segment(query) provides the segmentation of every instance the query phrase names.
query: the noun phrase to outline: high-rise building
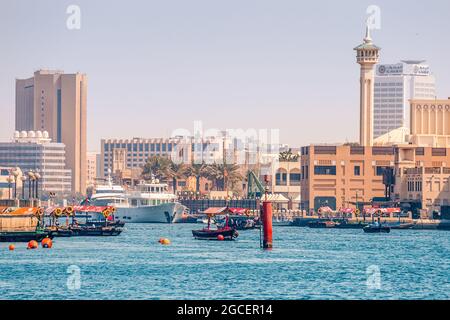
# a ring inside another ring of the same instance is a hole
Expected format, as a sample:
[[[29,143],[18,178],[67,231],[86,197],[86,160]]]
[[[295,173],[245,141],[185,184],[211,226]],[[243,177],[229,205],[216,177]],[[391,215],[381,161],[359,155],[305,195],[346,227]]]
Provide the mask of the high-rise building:
[[[66,74],[62,71],[55,71],[39,70],[34,73],[34,77],[22,80],[16,79],[16,131],[22,131],[37,130],[48,131],[50,137],[53,141],[66,144],[66,165],[72,172],[72,192],[86,193],[86,151],[86,122],[87,75],[81,73],[71,74]]]
[[[373,146],[373,117],[374,95],[374,67],[378,62],[380,48],[373,44],[370,34],[370,29],[368,24],[366,27],[366,35],[364,39],[364,43],[355,48],[357,52],[357,63],[361,65],[360,82],[360,146]]]
[[[409,128],[410,116],[409,99],[433,99],[436,97],[435,78],[432,74],[428,65],[424,64],[426,61],[401,61],[400,63],[394,64],[383,64],[377,65],[376,70],[374,98],[374,137],[376,138],[400,127],[404,127]]]
[[[65,162],[65,145],[62,143],[52,142],[47,132],[36,131],[24,131],[20,132],[16,131],[13,140],[8,142],[0,142],[0,166],[9,167],[18,167],[24,174],[30,171],[38,172],[40,176],[38,184],[40,192],[53,192],[65,195],[71,192],[71,169],[66,169]],[[24,175],[27,179],[29,175]]]

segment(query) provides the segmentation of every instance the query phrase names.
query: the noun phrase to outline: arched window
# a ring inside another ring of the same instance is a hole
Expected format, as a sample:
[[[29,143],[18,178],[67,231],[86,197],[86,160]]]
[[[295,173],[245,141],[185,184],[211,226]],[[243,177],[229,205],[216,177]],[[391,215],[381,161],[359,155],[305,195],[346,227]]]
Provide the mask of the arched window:
[[[285,169],[281,168],[277,170],[276,177],[276,185],[286,185],[287,183],[287,171]]]
[[[289,176],[290,185],[300,185],[301,177],[301,173],[299,168],[295,168],[290,171]]]

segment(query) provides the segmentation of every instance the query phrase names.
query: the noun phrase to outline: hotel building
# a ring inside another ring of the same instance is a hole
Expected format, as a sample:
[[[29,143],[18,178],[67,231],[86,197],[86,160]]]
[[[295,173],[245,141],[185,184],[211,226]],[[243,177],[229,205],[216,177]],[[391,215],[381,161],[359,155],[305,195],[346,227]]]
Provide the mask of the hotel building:
[[[16,130],[13,141],[7,142],[0,142],[0,166],[9,167],[19,167],[24,174],[30,171],[38,172],[41,177],[38,182],[40,193],[53,192],[60,194],[66,195],[71,192],[71,169],[66,169],[65,162],[65,145],[61,143],[52,142],[47,132],[35,131],[28,132],[24,131],[19,133]]]
[[[410,116],[409,99],[433,99],[436,97],[435,78],[432,74],[428,65],[424,64],[426,61],[403,61],[396,64],[383,64],[377,65],[376,70],[374,93],[374,139],[397,128],[410,126]]]
[[[72,191],[85,193],[86,189],[86,130],[87,76],[81,73],[71,74],[66,74],[62,71],[54,71],[40,70],[35,72],[33,78],[16,80],[16,131],[47,131],[51,139],[57,143],[64,143],[66,150],[66,164],[72,173]]]
[[[101,157],[100,174],[102,178],[107,178],[109,169],[112,173],[123,172],[126,170],[138,169],[144,166],[148,158],[156,155],[161,156],[170,157],[176,143],[176,140],[172,139],[167,139],[159,138],[153,139],[135,138],[131,139],[101,139]]]

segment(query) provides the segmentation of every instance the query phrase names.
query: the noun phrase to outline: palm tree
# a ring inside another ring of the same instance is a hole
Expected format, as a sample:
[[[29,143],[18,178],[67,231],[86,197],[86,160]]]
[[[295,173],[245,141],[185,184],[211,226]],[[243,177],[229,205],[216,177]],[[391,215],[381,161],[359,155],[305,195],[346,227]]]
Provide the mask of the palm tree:
[[[243,178],[239,171],[240,171],[240,166],[233,164],[229,164],[223,163],[225,164],[214,164],[208,167],[208,177],[212,180],[214,185],[216,186],[218,190],[222,190],[222,191],[231,185],[232,189],[236,183],[240,182]]]
[[[195,177],[196,179],[196,192],[200,192],[200,179],[203,177],[208,177],[208,166],[203,163],[201,164],[196,164],[192,163],[189,167],[187,167],[185,174],[190,177]]]
[[[299,156],[299,154],[294,154],[292,153],[292,149],[290,149],[287,151],[280,152],[279,157],[279,161],[286,162],[295,162],[298,160]]]
[[[169,165],[166,170],[165,175],[167,178],[171,178],[172,180],[173,190],[174,194],[176,194],[177,184],[177,180],[186,178],[187,168],[186,164],[181,163],[177,164],[172,161],[170,161]]]
[[[157,179],[162,180],[167,180],[167,176],[168,170],[170,166],[170,162],[171,162],[168,158],[159,156],[151,156],[147,161],[143,168],[143,170],[141,176],[146,180],[151,180],[152,176]]]

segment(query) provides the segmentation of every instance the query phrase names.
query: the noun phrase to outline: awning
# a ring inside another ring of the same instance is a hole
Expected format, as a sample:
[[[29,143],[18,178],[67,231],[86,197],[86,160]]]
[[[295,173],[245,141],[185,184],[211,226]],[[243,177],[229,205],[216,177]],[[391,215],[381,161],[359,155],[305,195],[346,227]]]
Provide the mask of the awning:
[[[281,194],[268,194],[266,199],[266,195],[262,195],[261,199],[262,201],[266,201],[266,200],[271,202],[278,203],[288,203],[289,201],[286,197]]]

